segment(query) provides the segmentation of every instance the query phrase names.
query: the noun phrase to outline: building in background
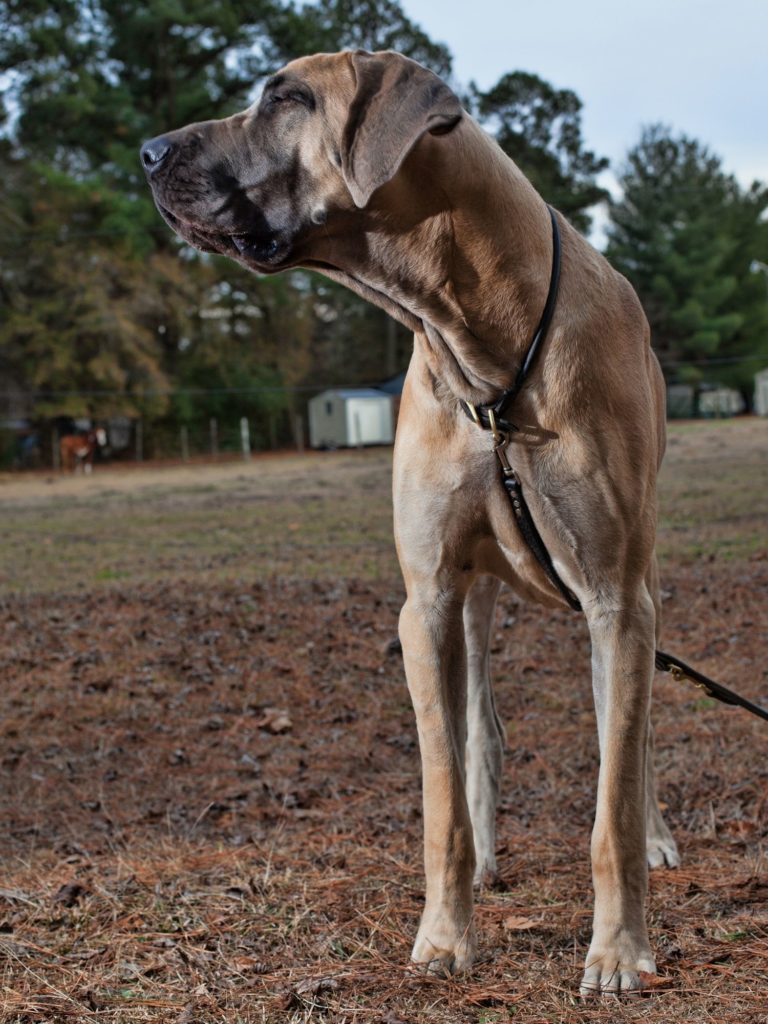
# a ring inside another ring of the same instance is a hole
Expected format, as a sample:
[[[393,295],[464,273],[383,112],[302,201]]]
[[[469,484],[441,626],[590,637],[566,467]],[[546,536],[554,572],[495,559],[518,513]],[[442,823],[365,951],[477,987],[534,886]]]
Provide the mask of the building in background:
[[[365,445],[384,445],[393,443],[394,437],[392,395],[373,388],[326,390],[308,402],[310,446],[314,448],[357,447]]]
[[[754,403],[754,412],[759,415],[768,416],[768,367],[758,372],[755,376]]]

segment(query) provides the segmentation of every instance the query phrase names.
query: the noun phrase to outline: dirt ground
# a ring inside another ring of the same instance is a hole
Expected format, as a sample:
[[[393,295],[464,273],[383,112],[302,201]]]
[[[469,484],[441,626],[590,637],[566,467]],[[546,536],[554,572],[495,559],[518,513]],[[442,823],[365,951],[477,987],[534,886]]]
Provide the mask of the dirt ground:
[[[597,765],[586,628],[578,615],[526,606],[507,590],[499,603],[493,642],[493,672],[508,739],[498,847],[501,882],[478,897],[479,962],[468,978],[436,981],[407,965],[423,897],[418,744],[399,654],[392,645],[403,595],[391,539],[388,450],[253,459],[250,463],[96,471],[91,478],[0,477],[0,610],[2,829],[0,836],[0,1022],[108,1022],[385,1024],[603,1021],[768,1022],[767,725],[660,675],[654,688],[660,794],[685,860],[681,869],[653,872],[648,910],[660,974],[643,997],[624,1003],[579,1004],[574,995],[589,937],[591,906],[588,853]],[[768,566],[766,517],[768,422],[746,419],[674,426],[662,480],[660,532],[667,650],[768,706]]]

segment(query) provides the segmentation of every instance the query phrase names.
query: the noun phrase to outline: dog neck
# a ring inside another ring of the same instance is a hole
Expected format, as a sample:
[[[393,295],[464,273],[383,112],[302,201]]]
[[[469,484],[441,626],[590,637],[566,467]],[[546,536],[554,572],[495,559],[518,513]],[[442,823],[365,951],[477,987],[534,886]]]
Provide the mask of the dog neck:
[[[367,209],[328,235],[305,261],[382,308],[413,330],[434,375],[457,397],[476,403],[488,401],[509,386],[534,332],[546,300],[552,259],[550,218],[544,202],[514,164],[472,119],[466,117],[452,133],[439,139],[426,135],[404,164],[398,176],[375,193]]]

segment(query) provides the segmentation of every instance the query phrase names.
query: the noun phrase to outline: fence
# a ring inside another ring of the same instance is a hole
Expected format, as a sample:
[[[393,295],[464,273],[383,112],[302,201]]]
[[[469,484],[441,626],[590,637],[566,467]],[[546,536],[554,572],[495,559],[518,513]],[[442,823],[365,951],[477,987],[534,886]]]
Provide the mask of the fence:
[[[98,424],[105,430],[107,443],[104,447],[94,445],[93,463],[140,463],[146,461],[186,462],[203,459],[211,461],[250,457],[253,453],[272,450],[305,450],[305,416],[283,412],[261,416],[223,418],[211,417],[207,421],[178,424],[122,417],[98,419]],[[61,469],[60,439],[73,433],[87,431],[89,423],[75,420],[69,427],[60,419],[7,427],[0,431],[0,467],[7,469]]]
[[[116,457],[137,461],[165,459],[186,461],[198,457],[211,458],[241,456],[247,458],[254,452],[292,448],[302,451],[305,446],[305,420],[302,415],[282,415],[235,417],[230,419],[210,418],[207,423],[173,424],[155,423],[138,420],[132,422],[130,442],[114,453]]]
[[[204,458],[212,460],[251,456],[255,452],[274,450],[303,450],[306,443],[307,399],[318,392],[317,386],[287,388],[180,389],[161,393],[186,400],[186,415],[175,419],[145,419],[103,415],[94,410],[92,421],[107,430],[108,446],[95,455],[95,461],[136,462],[155,460],[184,462]],[[96,409],[129,396],[104,391],[72,392],[35,395],[18,392],[0,392],[0,469],[60,469],[59,447],[62,436],[91,428],[91,418],[81,421],[63,416],[49,418],[25,417],[25,410],[43,399],[47,408],[57,405]],[[696,397],[692,385],[671,383],[667,390],[668,418],[733,415],[745,407],[741,397],[734,389],[704,385]],[[233,406],[230,415],[207,416],[206,403],[211,397]],[[403,380],[399,377],[376,387],[396,400]],[[706,364],[762,361],[763,357],[752,356],[741,359],[711,359]],[[760,414],[768,414],[768,401],[761,391],[754,408]],[[271,410],[263,408],[266,396],[278,400]],[[762,380],[768,369],[755,375],[767,395],[768,387]],[[348,385],[325,390],[343,392],[351,389]],[[289,408],[301,409],[303,413],[289,412]]]

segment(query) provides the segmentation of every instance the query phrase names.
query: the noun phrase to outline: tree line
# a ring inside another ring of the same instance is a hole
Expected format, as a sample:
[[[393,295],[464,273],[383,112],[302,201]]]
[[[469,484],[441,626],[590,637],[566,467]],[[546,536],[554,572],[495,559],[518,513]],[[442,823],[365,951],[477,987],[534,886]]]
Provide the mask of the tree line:
[[[657,125],[646,129],[619,172],[620,197],[612,201],[597,180],[609,161],[587,149],[581,134],[581,102],[575,93],[527,72],[509,71],[488,91],[454,81],[448,47],[427,37],[395,0],[216,0],[56,0],[0,0],[0,393],[17,396],[35,416],[130,416],[165,424],[204,424],[211,418],[292,411],[307,386],[370,384],[406,367],[412,341],[406,330],[340,287],[308,271],[261,279],[220,258],[203,256],[181,245],[159,219],[146,188],[136,152],[142,140],[183,123],[228,115],[249,102],[260,79],[286,61],[305,53],[351,48],[398,49],[447,78],[471,111],[532,180],[543,196],[586,232],[596,203],[609,204],[608,256],[639,290],[652,326],[653,341],[669,377],[699,385],[716,379],[750,394],[753,373],[768,363],[768,188],[759,182],[744,190],[702,143]]]

